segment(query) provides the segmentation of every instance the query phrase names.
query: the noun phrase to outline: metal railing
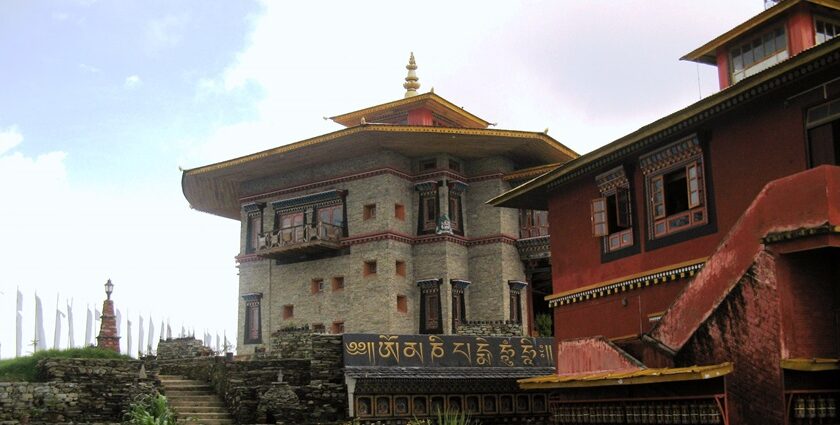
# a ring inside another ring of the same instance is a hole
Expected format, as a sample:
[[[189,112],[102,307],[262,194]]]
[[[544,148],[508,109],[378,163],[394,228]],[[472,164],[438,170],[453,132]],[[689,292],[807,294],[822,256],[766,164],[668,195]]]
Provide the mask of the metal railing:
[[[320,241],[339,242],[343,234],[343,226],[328,223],[321,222],[313,224],[305,224],[282,228],[259,234],[259,250],[265,250],[285,247],[297,245],[315,241]]]

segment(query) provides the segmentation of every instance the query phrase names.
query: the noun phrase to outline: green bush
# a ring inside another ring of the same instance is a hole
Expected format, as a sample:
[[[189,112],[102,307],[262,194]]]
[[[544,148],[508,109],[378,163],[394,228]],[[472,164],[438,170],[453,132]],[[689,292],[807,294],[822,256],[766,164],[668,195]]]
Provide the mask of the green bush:
[[[132,403],[126,416],[127,420],[125,423],[132,425],[175,425],[176,421],[174,413],[169,408],[166,398],[162,395],[158,393],[152,396],[150,395],[144,395],[139,397]]]
[[[50,350],[40,351],[28,356],[4,360],[0,360],[0,382],[19,381],[37,381],[37,364],[41,359],[57,358],[109,359],[120,358],[130,359],[130,357],[108,350],[91,347],[60,350]]]
[[[545,313],[536,315],[535,320],[535,324],[540,337],[552,337],[552,319],[550,315]]]

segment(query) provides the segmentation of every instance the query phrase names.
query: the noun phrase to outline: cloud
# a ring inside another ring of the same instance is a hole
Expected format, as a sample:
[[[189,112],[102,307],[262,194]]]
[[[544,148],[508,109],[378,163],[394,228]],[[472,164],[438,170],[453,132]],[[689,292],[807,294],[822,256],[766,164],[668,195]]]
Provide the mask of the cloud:
[[[20,144],[23,140],[23,136],[18,130],[16,126],[12,126],[5,129],[0,130],[0,155],[2,155],[6,152],[10,150]]]
[[[124,86],[125,87],[129,89],[131,89],[135,88],[141,84],[142,84],[142,82],[141,78],[137,75],[131,75],[125,79]]]
[[[79,65],[78,63],[78,68],[83,71],[89,73],[100,73],[101,71],[100,69],[94,66],[82,63],[80,63]]]
[[[156,52],[165,49],[174,47],[180,44],[182,37],[181,32],[189,20],[187,17],[182,17],[171,15],[162,17],[151,20],[146,27],[146,47],[151,52]]]

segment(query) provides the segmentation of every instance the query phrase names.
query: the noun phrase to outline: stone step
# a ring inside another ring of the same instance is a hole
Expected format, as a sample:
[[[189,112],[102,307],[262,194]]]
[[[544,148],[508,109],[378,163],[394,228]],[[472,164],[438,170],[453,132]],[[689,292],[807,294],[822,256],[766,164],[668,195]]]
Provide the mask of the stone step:
[[[168,399],[173,397],[177,398],[187,396],[216,396],[216,394],[209,389],[201,390],[175,390],[167,388],[163,388],[163,393]]]
[[[191,418],[189,419],[178,419],[178,424],[201,425],[230,425],[234,424],[233,419],[206,419],[196,420]]]
[[[205,419],[229,419],[229,415],[225,412],[226,413],[211,413],[201,412],[183,413],[179,412],[179,418],[191,418],[200,420]]]
[[[213,406],[185,406],[178,409],[180,415],[185,416],[196,414],[205,414],[210,413],[223,414],[227,415],[228,414],[227,410],[223,407],[219,406],[211,407]]]

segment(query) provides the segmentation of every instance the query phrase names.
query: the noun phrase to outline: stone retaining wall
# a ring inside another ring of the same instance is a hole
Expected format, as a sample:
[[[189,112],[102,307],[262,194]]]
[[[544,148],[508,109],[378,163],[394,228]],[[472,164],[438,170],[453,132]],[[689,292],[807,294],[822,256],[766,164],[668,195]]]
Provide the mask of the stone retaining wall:
[[[238,423],[283,423],[290,424],[339,423],[346,418],[347,408],[346,403],[347,397],[343,374],[341,336],[313,334],[306,329],[297,329],[286,332],[276,332],[272,337],[272,352],[264,357],[251,356],[246,360],[231,361],[221,357],[194,357],[188,349],[166,345],[193,344],[189,341],[173,340],[160,342],[157,363],[163,373],[184,376],[209,383],[224,400],[229,411]],[[177,358],[171,357],[175,352],[188,357]]]
[[[121,421],[133,398],[141,394],[153,394],[159,383],[156,370],[146,370],[146,378],[140,378],[141,361],[121,359],[44,359],[37,364],[37,376],[46,382],[0,382],[0,421],[15,423],[58,423],[73,422],[78,423],[117,422]]]
[[[518,323],[514,323],[509,321],[470,321],[462,323],[458,326],[456,334],[460,335],[481,336],[523,336],[522,325]]]

